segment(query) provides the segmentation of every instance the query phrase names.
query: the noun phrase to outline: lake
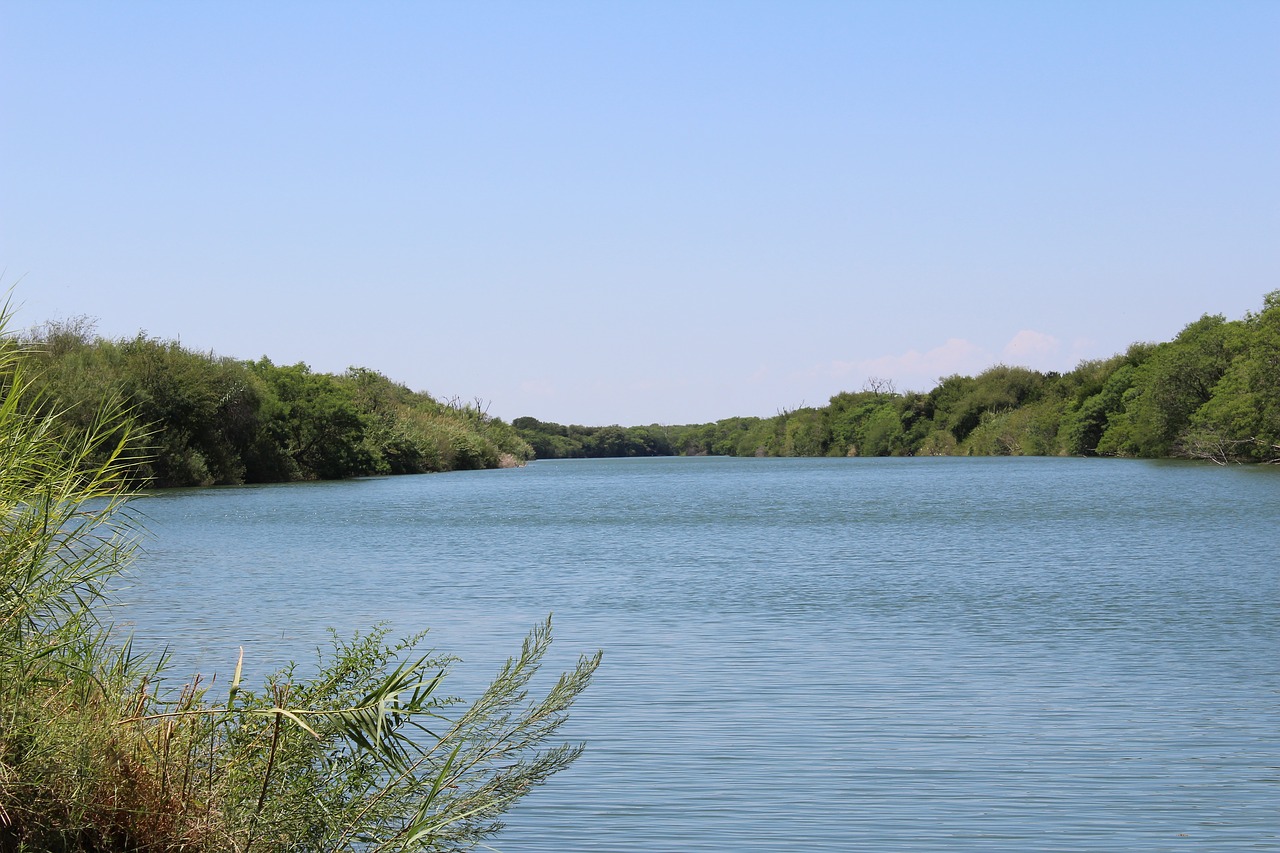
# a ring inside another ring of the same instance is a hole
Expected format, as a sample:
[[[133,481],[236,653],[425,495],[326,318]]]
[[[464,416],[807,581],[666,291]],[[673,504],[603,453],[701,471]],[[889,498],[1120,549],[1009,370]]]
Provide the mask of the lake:
[[[548,669],[565,669],[583,652],[604,649],[604,664],[562,732],[589,745],[584,757],[521,804],[492,844],[502,851],[1118,851],[1277,850],[1280,832],[1280,469],[1119,460],[1037,458],[929,459],[680,459],[538,461],[522,469],[318,483],[166,492],[139,502],[150,534],[120,612],[147,645],[173,644],[178,669],[230,674],[240,645],[254,677],[294,658],[306,667],[331,626],[344,634],[385,619],[401,634],[430,626],[433,647],[463,656],[448,692],[475,693],[535,623],[554,611],[557,641]]]

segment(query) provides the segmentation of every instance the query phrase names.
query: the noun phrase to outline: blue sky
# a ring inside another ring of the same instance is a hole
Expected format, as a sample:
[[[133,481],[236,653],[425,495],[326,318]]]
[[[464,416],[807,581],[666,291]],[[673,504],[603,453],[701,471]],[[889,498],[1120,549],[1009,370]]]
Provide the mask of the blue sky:
[[[910,390],[1002,362],[1060,371],[1142,340],[1166,340],[1204,312],[1239,318],[1280,281],[1280,2],[1002,2],[76,3],[0,1],[0,283],[15,287],[19,327],[88,314],[108,337],[146,333],[228,356],[306,363],[323,372],[364,365],[436,396],[487,400],[494,415],[592,424],[697,422],[817,404],[879,376]]]

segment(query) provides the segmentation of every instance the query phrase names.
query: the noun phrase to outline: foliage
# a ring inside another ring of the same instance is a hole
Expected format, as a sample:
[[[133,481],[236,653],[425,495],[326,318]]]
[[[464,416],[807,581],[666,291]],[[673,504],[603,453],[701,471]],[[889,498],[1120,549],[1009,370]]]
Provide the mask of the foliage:
[[[1095,450],[1107,428],[1112,415],[1122,410],[1126,394],[1133,385],[1135,368],[1133,364],[1106,365],[1096,362],[1082,364],[1077,373],[1101,374],[1100,379],[1081,381],[1078,396],[1083,398],[1069,402],[1061,424],[1064,448],[1069,454],[1082,455]]]
[[[803,408],[789,414],[785,422],[782,455],[791,456],[821,456],[826,454],[829,443],[829,429],[825,412],[811,408]]]
[[[314,372],[304,364],[278,366],[266,358],[249,363],[188,350],[177,343],[144,336],[118,342],[93,336],[92,325],[83,320],[48,324],[28,335],[22,357],[39,389],[44,411],[60,411],[59,430],[83,430],[91,422],[102,398],[117,397],[139,422],[148,425],[146,436],[134,435],[132,477],[156,486],[206,485],[339,478],[372,474],[400,474],[518,465],[531,458],[533,451],[508,424],[488,416],[476,405],[446,404],[394,383],[372,370],[353,368],[339,376]]]
[[[676,452],[667,428],[658,425],[631,427],[612,426],[597,427],[567,426],[550,422],[543,422],[531,417],[522,417],[514,420],[511,425],[519,436],[531,446],[538,459],[672,456]]]
[[[421,636],[388,645],[383,627],[335,645],[315,676],[303,678],[294,666],[274,675],[259,693],[241,687],[239,665],[223,700],[215,702],[211,684],[195,678],[176,692],[165,688],[163,659],[140,655],[103,620],[110,581],[126,567],[140,534],[128,503],[138,435],[118,408],[103,410],[82,430],[68,428],[67,412],[40,400],[24,369],[29,360],[9,340],[0,343],[0,780],[0,850],[113,853],[127,851],[394,851],[467,849],[494,833],[510,805],[577,757],[581,746],[552,743],[569,707],[589,682],[601,656],[584,657],[539,699],[528,694],[551,641],[550,621],[536,628],[483,694],[469,707],[439,693],[452,660],[415,651]],[[313,380],[296,370],[286,380],[305,386]]]
[[[513,423],[541,458],[599,455],[648,455],[637,441],[624,442],[638,431],[662,431],[669,439],[658,452],[743,456],[1072,455],[1179,456],[1217,461],[1280,461],[1280,290],[1266,295],[1262,311],[1235,322],[1209,315],[1187,326],[1173,341],[1159,344],[1138,343],[1113,358],[1083,362],[1067,374],[1043,373],[1019,366],[996,365],[976,376],[946,376],[928,393],[898,393],[889,382],[873,379],[860,391],[836,393],[825,407],[781,411],[773,418],[729,418],[712,423],[667,427],[565,427],[522,417]]]
[[[1280,291],[1274,291],[1266,296],[1263,310],[1257,314],[1250,313],[1236,330],[1234,345],[1238,352],[1223,372],[1209,397],[1191,416],[1187,427],[1178,437],[1178,451],[1183,455],[1220,462],[1237,461],[1280,461]]]
[[[829,455],[854,456],[887,456],[902,453],[906,442],[904,420],[911,420],[911,413],[900,404],[901,398],[891,392],[865,390],[855,393],[843,392],[831,398],[829,406],[831,433]]]
[[[1131,388],[1122,398],[1120,411],[1099,442],[1099,449],[1131,455],[1154,457],[1171,455],[1179,438],[1189,426],[1192,415],[1213,395],[1214,389],[1233,359],[1235,328],[1219,315],[1207,316],[1187,326],[1173,341],[1158,345],[1135,371]]]
[[[27,355],[47,406],[62,413],[59,429],[83,429],[94,419],[100,399],[118,398],[150,427],[147,442],[134,435],[129,450],[136,458],[148,450],[151,461],[133,463],[133,474],[156,485],[197,485],[411,473],[518,465],[532,458],[640,457],[677,455],[792,456],[879,456],[957,454],[1181,456],[1219,461],[1276,461],[1280,450],[1280,290],[1265,296],[1263,309],[1236,322],[1209,315],[1187,326],[1172,342],[1135,344],[1114,358],[1083,362],[1067,374],[1043,373],[1019,366],[997,365],[975,376],[946,375],[927,393],[898,393],[889,381],[871,379],[861,391],[836,393],[825,406],[780,411],[774,418],[732,417],[711,423],[676,426],[568,426],[524,416],[509,424],[489,416],[480,402],[439,401],[364,368],[352,368],[342,375],[316,374],[305,365],[279,366],[270,361],[240,362],[190,351],[143,335],[123,342],[96,338],[86,320],[47,325],[28,341],[37,347]]]

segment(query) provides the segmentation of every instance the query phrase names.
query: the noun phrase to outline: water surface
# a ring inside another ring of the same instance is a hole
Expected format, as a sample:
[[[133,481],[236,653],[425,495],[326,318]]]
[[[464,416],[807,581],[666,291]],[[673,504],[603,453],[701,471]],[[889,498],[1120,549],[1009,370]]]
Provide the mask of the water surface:
[[[1280,790],[1280,470],[1112,460],[1026,459],[774,460],[706,458],[541,462],[516,470],[166,493],[142,502],[151,536],[123,610],[145,643],[174,645],[179,666],[228,672],[241,644],[256,675],[288,660],[311,661],[329,625],[344,633],[387,619],[401,633],[430,625],[435,646],[463,656],[454,691],[475,690],[533,624],[554,610],[560,669],[585,650],[605,649],[605,664],[564,732],[590,744],[585,757],[518,808],[494,846],[506,851],[834,850],[1123,851],[1278,849]]]

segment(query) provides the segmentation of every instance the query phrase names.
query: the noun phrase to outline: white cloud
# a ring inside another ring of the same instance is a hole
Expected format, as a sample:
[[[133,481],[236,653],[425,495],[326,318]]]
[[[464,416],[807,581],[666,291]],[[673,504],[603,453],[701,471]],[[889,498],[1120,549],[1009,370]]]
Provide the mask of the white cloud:
[[[856,361],[834,361],[817,370],[833,379],[853,378],[860,387],[862,381],[874,377],[893,380],[900,390],[930,388],[941,377],[957,373],[973,375],[991,365],[992,359],[990,352],[966,339],[951,338],[941,345],[925,351],[911,349],[899,355],[889,355]],[[847,390],[857,390],[852,385]]]
[[[990,354],[981,347],[965,339],[951,338],[942,345],[924,352],[913,349],[899,356],[886,356],[857,362],[857,372],[864,375],[890,378],[909,377],[935,379],[939,377],[956,373],[971,373],[982,370],[990,360]]]
[[[1005,359],[1014,363],[1025,364],[1032,361],[1041,363],[1056,356],[1060,349],[1060,342],[1056,337],[1033,330],[1020,330],[1004,348],[1002,354]]]

